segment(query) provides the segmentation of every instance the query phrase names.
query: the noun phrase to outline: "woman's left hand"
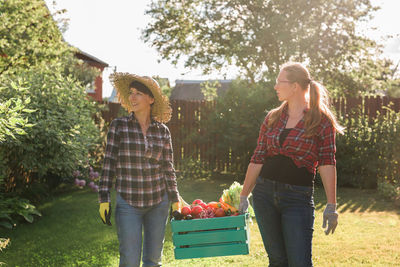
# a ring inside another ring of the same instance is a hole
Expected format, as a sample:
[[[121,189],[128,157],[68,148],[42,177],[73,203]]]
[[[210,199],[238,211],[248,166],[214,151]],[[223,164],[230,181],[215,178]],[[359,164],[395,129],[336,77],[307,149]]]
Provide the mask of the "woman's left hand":
[[[327,225],[327,229],[325,230],[325,234],[327,235],[331,232],[333,234],[337,226],[338,222],[338,214],[336,210],[336,204],[334,204],[328,203],[323,213],[323,223],[322,227],[325,229]]]

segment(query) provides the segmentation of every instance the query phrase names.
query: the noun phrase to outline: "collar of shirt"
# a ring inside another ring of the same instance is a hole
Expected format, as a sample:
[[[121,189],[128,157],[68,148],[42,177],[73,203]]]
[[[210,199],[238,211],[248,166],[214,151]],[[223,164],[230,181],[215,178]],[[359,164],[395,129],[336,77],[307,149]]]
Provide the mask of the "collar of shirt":
[[[128,118],[128,120],[136,122],[138,122],[137,118],[135,117],[134,112],[131,112]],[[148,126],[155,125],[157,124],[155,120],[151,117],[150,118],[150,125]]]

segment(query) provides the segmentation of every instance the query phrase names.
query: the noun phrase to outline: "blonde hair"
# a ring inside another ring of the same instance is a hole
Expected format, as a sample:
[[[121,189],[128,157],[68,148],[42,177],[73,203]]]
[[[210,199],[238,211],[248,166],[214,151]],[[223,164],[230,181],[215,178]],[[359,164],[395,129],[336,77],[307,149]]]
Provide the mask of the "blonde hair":
[[[321,121],[322,115],[325,115],[332,124],[335,130],[340,133],[343,133],[344,128],[337,121],[336,117],[332,111],[331,111],[328,93],[324,86],[317,82],[312,80],[308,70],[301,63],[295,62],[288,62],[282,66],[281,70],[286,72],[288,81],[299,84],[300,87],[304,90],[309,90],[309,100],[310,110],[304,115],[305,127],[305,136],[312,136],[316,134],[319,125]],[[272,110],[269,115],[268,127],[274,127],[277,123],[287,103],[285,100],[279,107]]]

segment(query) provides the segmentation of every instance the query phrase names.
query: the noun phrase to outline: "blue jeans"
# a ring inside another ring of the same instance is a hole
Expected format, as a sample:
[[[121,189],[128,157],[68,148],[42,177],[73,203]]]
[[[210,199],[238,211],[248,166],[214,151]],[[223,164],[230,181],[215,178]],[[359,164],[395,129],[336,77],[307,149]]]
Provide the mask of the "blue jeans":
[[[313,266],[312,261],[312,240],[314,220],[314,210],[313,187],[291,185],[265,179],[258,177],[253,193],[253,201],[256,218],[266,251],[267,251],[269,259],[269,266]]]
[[[165,229],[167,221],[169,209],[169,203],[167,194],[163,197],[163,201],[159,204],[151,208],[135,208],[130,205],[117,193],[116,210],[116,223],[119,242],[120,260],[119,267],[127,267],[140,266],[142,250],[142,228],[143,230],[143,267],[148,266],[161,266],[161,259],[164,240]]]

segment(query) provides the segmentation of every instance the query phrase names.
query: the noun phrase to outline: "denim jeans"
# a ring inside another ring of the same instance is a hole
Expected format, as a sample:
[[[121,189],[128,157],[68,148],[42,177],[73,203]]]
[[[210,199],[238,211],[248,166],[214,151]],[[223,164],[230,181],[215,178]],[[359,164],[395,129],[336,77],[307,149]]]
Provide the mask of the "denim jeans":
[[[169,203],[167,194],[163,197],[163,201],[159,204],[150,208],[135,208],[130,205],[117,193],[116,210],[116,223],[119,242],[120,260],[119,267],[127,267],[140,266],[142,250],[142,228],[143,230],[143,267],[148,266],[161,266],[161,259],[164,240],[165,229],[167,221],[169,209]]]
[[[313,266],[312,261],[312,240],[314,220],[314,213],[313,188],[305,186],[300,186],[285,184],[270,180],[258,177],[253,193],[253,201],[256,218],[263,241],[266,250],[269,258],[269,266]]]

